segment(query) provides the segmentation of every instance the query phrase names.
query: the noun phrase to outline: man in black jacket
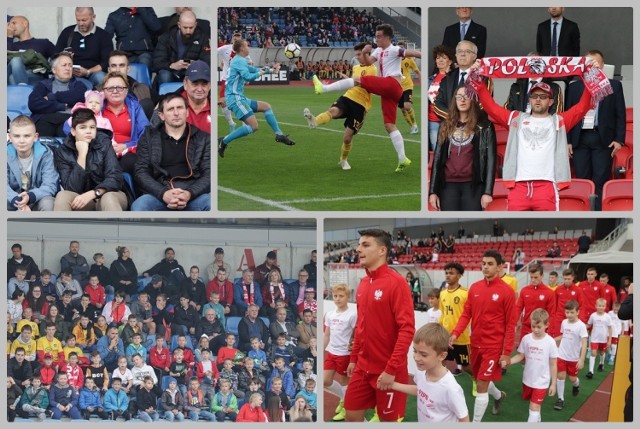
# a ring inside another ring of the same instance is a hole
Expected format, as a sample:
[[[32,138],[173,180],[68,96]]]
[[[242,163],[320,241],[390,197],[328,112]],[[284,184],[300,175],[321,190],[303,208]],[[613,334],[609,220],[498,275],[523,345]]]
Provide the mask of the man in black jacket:
[[[13,256],[7,260],[7,280],[9,280],[14,274],[17,267],[20,266],[26,269],[26,274],[25,279],[30,282],[36,281],[40,276],[40,271],[33,258],[28,255],[22,253],[22,247],[18,242],[12,245],[11,249]]]
[[[459,22],[446,27],[443,38],[442,44],[450,47],[454,49],[460,41],[465,40],[472,42],[477,46],[478,50],[477,55],[479,59],[485,56],[487,37],[487,28],[477,23],[471,19],[473,7],[456,7],[456,14],[459,18]]]
[[[171,210],[210,211],[210,136],[186,122],[187,114],[186,100],[178,94],[170,93],[161,100],[159,106],[159,115],[164,124],[146,128],[138,143],[135,176],[137,189],[144,194],[135,200],[131,207],[132,211],[152,211]]]

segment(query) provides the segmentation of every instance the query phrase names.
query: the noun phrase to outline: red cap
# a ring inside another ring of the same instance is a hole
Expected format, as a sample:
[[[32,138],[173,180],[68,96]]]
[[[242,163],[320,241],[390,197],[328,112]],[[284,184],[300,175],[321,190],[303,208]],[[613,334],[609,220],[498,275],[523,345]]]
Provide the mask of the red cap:
[[[550,96],[551,97],[553,97],[553,92],[550,86],[546,83],[542,82],[538,82],[531,87],[529,91],[529,94],[533,93],[536,90],[540,90],[544,92]]]
[[[51,353],[45,353],[44,355],[44,359],[51,358],[51,359],[53,358]]]

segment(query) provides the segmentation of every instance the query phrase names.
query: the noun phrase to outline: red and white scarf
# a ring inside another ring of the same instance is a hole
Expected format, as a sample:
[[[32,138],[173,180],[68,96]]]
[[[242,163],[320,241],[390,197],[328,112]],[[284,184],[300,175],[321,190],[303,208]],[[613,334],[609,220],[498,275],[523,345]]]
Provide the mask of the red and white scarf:
[[[249,290],[244,282],[242,283],[243,291],[243,298],[244,302],[250,304],[254,304],[254,286],[253,281],[249,286]]]
[[[284,287],[282,283],[277,284],[280,294],[279,298],[283,299],[284,301],[285,297],[285,294]],[[270,283],[270,292],[273,303],[277,299],[275,295],[275,289],[273,283]]]

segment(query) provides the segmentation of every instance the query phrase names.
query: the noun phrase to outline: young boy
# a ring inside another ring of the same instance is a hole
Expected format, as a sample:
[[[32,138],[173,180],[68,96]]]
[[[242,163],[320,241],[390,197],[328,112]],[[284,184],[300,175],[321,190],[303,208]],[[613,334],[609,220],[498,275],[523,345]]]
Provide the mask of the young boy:
[[[102,420],[106,420],[108,418],[108,414],[104,411],[104,407],[102,403],[100,391],[96,386],[92,378],[87,378],[84,383],[84,388],[80,391],[79,398],[79,408],[85,420],[89,420],[91,415],[98,415]]]
[[[182,393],[186,393],[186,382],[185,378],[187,373],[189,370],[189,365],[183,361],[184,353],[182,349],[176,348],[173,354],[173,361],[169,367],[169,375],[176,378],[179,387]]]
[[[299,397],[303,397],[306,401],[308,407],[311,412],[313,421],[316,421],[317,415],[317,395],[315,391],[316,385],[316,381],[310,378],[305,381],[304,387],[296,394],[296,398]]]
[[[621,321],[618,317],[618,312],[622,303],[616,301],[613,303],[611,311],[607,312],[612,321],[612,335],[608,365],[614,365],[616,355],[617,351],[618,338],[624,331],[624,326],[626,322]]]
[[[285,360],[281,355],[275,358],[274,364],[275,366],[271,373],[271,376],[267,382],[267,390],[271,390],[271,385],[273,381],[274,377],[279,377],[282,383],[282,387],[288,398],[290,401],[295,395],[295,388],[293,376],[291,371],[286,365]]]
[[[95,385],[103,393],[107,391],[109,384],[109,375],[108,371],[106,367],[102,362],[101,356],[97,350],[91,353],[90,361],[91,359],[91,365],[88,366],[85,371],[85,379],[89,378],[93,379]]]
[[[334,421],[340,421],[345,419],[346,411],[343,406],[345,393],[349,379],[347,373],[350,356],[350,344],[352,340],[357,318],[357,313],[355,307],[350,308],[348,304],[350,293],[347,283],[335,284],[332,290],[333,301],[336,306],[335,310],[327,312],[325,316],[324,348],[327,352],[324,364],[324,387],[339,398],[339,403],[335,411]]]
[[[127,421],[131,418],[130,412],[128,411],[129,405],[129,399],[127,393],[122,388],[122,380],[115,376],[111,381],[111,388],[107,390],[104,396],[104,410],[108,415],[110,420],[116,420],[116,418],[120,417]]]
[[[127,367],[127,358],[124,356],[120,356],[118,359],[118,367],[113,371],[112,375],[112,379],[118,378],[121,382],[121,387],[124,392],[128,395],[134,384],[134,378],[132,370]]]
[[[42,289],[42,293],[46,298],[47,302],[50,304],[55,303],[57,300],[56,290],[55,287],[55,283],[51,282],[52,272],[48,269],[42,269],[41,274],[39,282],[34,283],[40,285]],[[42,319],[46,316],[34,310],[34,316],[38,318]]]
[[[172,351],[174,352],[179,349],[183,351],[183,361],[187,364],[189,368],[193,368],[195,364],[195,357],[192,349],[187,347],[187,341],[185,335],[179,335],[177,339],[177,347]]]
[[[442,315],[442,311],[440,310],[439,305],[440,290],[435,288],[429,291],[427,295],[429,306],[429,308],[426,315],[427,319],[427,323],[438,323]]]
[[[20,334],[13,342],[11,346],[10,354],[10,358],[14,357],[16,349],[19,347],[23,348],[25,351],[25,360],[31,362],[35,370],[35,366],[37,359],[37,349],[36,342],[32,336],[32,327],[26,324],[20,328]]]
[[[54,156],[52,150],[38,141],[38,135],[34,122],[28,116],[19,115],[10,123],[9,135],[10,143],[7,147],[7,208],[11,211],[52,211],[54,207],[55,196],[58,190],[59,175],[54,166]]]
[[[96,343],[95,334],[91,325],[89,317],[85,314],[82,314],[77,324],[73,327],[72,333],[76,339],[76,345],[80,348],[83,353],[90,353],[94,351]]]
[[[238,375],[233,368],[234,364],[232,360],[227,358],[223,363],[223,367],[219,374],[220,380],[228,380],[231,385],[231,390],[236,397],[241,400],[244,399],[244,392],[238,390]]]
[[[215,415],[217,422],[224,422],[225,420],[229,420],[235,422],[237,416],[238,410],[237,398],[235,396],[231,391],[231,384],[228,380],[224,379],[220,381],[220,391],[214,395],[211,410]]]
[[[144,360],[140,354],[134,354],[132,358],[134,365],[131,370],[133,377],[133,385],[141,388],[145,383],[145,378],[150,377],[154,385],[158,384],[158,380],[152,367],[146,364]],[[159,391],[158,395],[161,393]]]
[[[33,320],[33,312],[32,308],[27,306],[22,311],[22,317],[17,323],[16,328],[16,332],[21,332],[23,327],[27,325],[31,326],[33,338],[37,338],[40,336],[38,323]]]
[[[164,376],[168,375],[169,373],[171,362],[171,355],[168,348],[164,347],[164,338],[161,336],[156,336],[155,341],[156,347],[152,348],[149,352],[150,363],[156,373],[158,379],[160,379]]]
[[[171,422],[175,421],[180,422],[184,421],[184,414],[182,413],[183,403],[183,394],[179,391],[176,379],[170,376],[167,389],[162,393],[160,401],[160,409],[163,413],[163,418],[167,421]]]
[[[565,305],[565,313],[566,319],[563,320],[560,327],[560,335],[554,339],[559,343],[557,365],[557,394],[558,398],[554,405],[554,410],[562,410],[564,407],[564,394],[565,380],[568,373],[569,379],[573,386],[572,391],[573,396],[578,396],[580,387],[580,381],[578,377],[578,372],[583,368],[587,347],[587,340],[588,334],[586,326],[579,318],[579,303],[575,300],[568,300]]]
[[[131,313],[137,317],[138,327],[143,331],[150,334],[155,334],[156,328],[155,322],[153,320],[153,307],[149,299],[149,293],[143,289],[138,295],[137,300],[132,302],[130,307]]]
[[[137,417],[144,422],[158,421],[160,416],[157,410],[158,396],[156,390],[161,390],[156,388],[154,379],[150,376],[145,376],[142,382],[141,386],[136,395],[136,407],[138,411]]]
[[[199,420],[203,420],[212,422],[216,421],[214,414],[209,411],[210,406],[208,403],[207,396],[203,391],[199,389],[199,383],[197,377],[191,377],[189,381],[189,389],[185,397],[185,404],[184,409],[188,414],[188,418],[192,421],[196,422]]]
[[[220,374],[214,362],[210,360],[211,353],[209,349],[202,349],[201,352],[202,360],[196,364],[196,372],[198,383],[202,385],[202,390],[209,395],[209,393],[213,394],[214,388],[217,384]]]
[[[270,387],[267,387],[267,391],[265,397],[266,400],[265,403],[268,403],[270,398],[273,396],[278,396],[280,404],[280,410],[284,411],[289,409],[290,405],[290,399],[287,394],[283,389],[283,380],[278,376],[276,376],[270,379],[269,378]]]
[[[65,355],[65,361],[69,361],[69,357],[72,352],[76,354],[77,360],[80,365],[84,367],[88,366],[90,363],[89,359],[85,357],[80,347],[77,346],[76,339],[75,335],[71,334],[72,335],[67,336],[64,348],[63,346],[63,351]],[[81,385],[78,387],[80,388],[83,386]]]
[[[529,399],[529,410],[528,423],[534,423],[541,422],[541,405],[548,391],[549,396],[555,396],[557,380],[557,361],[558,353],[557,346],[553,338],[546,333],[549,323],[549,313],[540,307],[531,312],[530,319],[531,332],[523,337],[519,345],[515,356],[510,357],[509,365],[525,360],[523,376],[523,388],[522,399]]]
[[[448,352],[449,344],[449,333],[444,327],[436,323],[429,323],[424,325],[416,332],[413,342],[413,355],[418,371],[414,376],[415,385],[411,385],[393,382],[392,389],[417,397],[417,413],[419,422],[469,422],[468,412],[463,391],[452,375],[443,364]]]
[[[210,307],[214,310],[219,321],[221,322],[222,326],[226,326],[225,323],[225,308],[220,302],[220,294],[216,291],[212,291],[209,298],[211,300],[203,306],[201,313],[204,317],[206,312]]]
[[[596,311],[589,316],[586,329],[591,330],[590,343],[591,354],[589,358],[589,371],[585,377],[592,379],[594,370],[596,353],[599,352],[600,357],[599,362],[598,371],[604,371],[605,352],[611,346],[612,330],[612,321],[609,315],[605,313],[606,301],[604,298],[597,298],[595,305]]]
[[[224,362],[226,359],[230,359],[235,362],[236,354],[240,351],[234,347],[235,339],[235,335],[232,333],[226,333],[225,340],[226,346],[219,349],[216,361],[219,370],[221,370]]]
[[[12,296],[15,290],[20,290],[26,295],[29,291],[29,282],[25,280],[27,269],[21,266],[15,268],[14,276],[8,281],[7,299],[12,299]]]
[[[99,309],[103,308],[106,302],[106,295],[105,290],[101,283],[99,279],[98,274],[91,274],[89,278],[89,284],[85,286],[84,291],[85,294],[89,295],[91,305],[92,305]]]
[[[43,364],[40,368],[39,373],[44,388],[49,391],[55,380],[57,373],[57,367],[53,367],[53,358],[51,353],[45,353],[43,359]]]
[[[294,379],[297,379],[298,370],[297,366],[297,362],[299,359],[296,355],[293,346],[287,344],[287,335],[283,332],[277,335],[276,344],[272,346],[271,355],[271,359],[272,365],[275,369],[275,361],[276,357],[282,357],[284,360],[286,365],[292,372]]]
[[[250,396],[253,393],[258,393],[262,396],[263,402],[263,409],[266,405],[266,402],[265,393],[262,389],[263,383],[261,379],[257,377],[253,377],[250,381],[248,385],[248,388],[245,393]]]
[[[258,379],[263,378],[260,373],[255,367],[255,362],[253,358],[246,356],[244,360],[244,366],[241,367],[238,373],[238,389],[246,393],[249,391],[249,386],[252,380],[257,377]]]
[[[317,376],[313,371],[313,363],[309,361],[304,361],[302,365],[303,365],[303,370],[298,375],[297,379],[297,383],[300,389],[304,389],[307,380],[311,379],[316,380]]]
[[[49,396],[49,402],[53,412],[51,417],[55,420],[60,420],[61,417],[66,416],[79,420],[83,418],[78,408],[78,395],[76,390],[68,384],[68,378],[66,373],[62,372],[57,375],[57,383],[50,387]]]
[[[256,368],[263,373],[264,376],[267,376],[270,372],[266,352],[260,348],[260,339],[257,337],[251,337],[250,340],[251,349],[248,353],[248,357],[253,357]]]
[[[142,337],[141,333],[137,332],[132,335],[132,342],[126,347],[125,351],[125,355],[127,358],[127,365],[132,366],[133,362],[132,358],[135,354],[139,354],[143,359],[146,363],[147,357],[147,350],[142,344]]]
[[[78,356],[76,352],[70,352],[68,356],[68,363],[63,363],[60,367],[60,372],[67,375],[67,381],[69,385],[73,387],[77,394],[82,387],[84,383],[84,375],[83,370],[78,363]]]
[[[95,301],[92,298],[92,304],[99,308],[102,308],[106,302],[106,290],[108,286],[110,294],[114,294],[114,289],[111,285],[112,282],[109,268],[105,266],[105,256],[101,253],[94,253],[93,258],[94,264],[91,265],[89,273],[89,284],[85,288],[85,293],[90,293],[86,291],[89,287],[94,285],[91,282],[91,277],[96,276],[97,278],[97,283],[99,286],[98,290],[101,290],[103,294],[101,299]],[[101,305],[97,304],[101,302]]]
[[[313,322],[316,322],[317,318],[317,302],[315,298],[315,288],[305,288],[304,299],[298,306],[298,315],[300,319],[302,319],[304,310],[307,309],[311,310],[313,314]]]
[[[26,387],[21,397],[16,410],[18,415],[24,418],[28,418],[35,414],[40,420],[46,419],[46,410],[49,404],[49,396],[47,390],[42,385],[42,381],[40,375],[34,375],[31,379],[31,386]]]

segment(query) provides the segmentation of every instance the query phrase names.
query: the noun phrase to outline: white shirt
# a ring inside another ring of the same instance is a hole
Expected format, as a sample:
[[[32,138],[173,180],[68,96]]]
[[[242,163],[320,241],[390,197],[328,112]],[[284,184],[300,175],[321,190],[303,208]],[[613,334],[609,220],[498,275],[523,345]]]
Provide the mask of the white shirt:
[[[221,74],[221,80],[227,80],[229,73],[229,67],[232,56],[233,50],[233,44],[227,44],[217,48],[217,55],[219,59],[222,59],[223,64],[223,68]]]
[[[550,335],[546,334],[543,338],[539,339],[534,338],[532,333],[523,336],[517,350],[520,353],[524,353],[525,359],[525,363],[523,375],[523,384],[532,388],[540,389],[544,389],[548,388],[551,380],[550,367],[550,358],[558,358],[558,349],[554,340]]]
[[[326,315],[324,325],[330,329],[330,336],[329,343],[326,349],[327,351],[336,356],[343,356],[350,355],[350,352],[348,348],[356,324],[357,316],[356,310],[348,307],[346,311],[340,312],[336,310],[329,311]]]
[[[390,76],[402,77],[401,63],[404,57],[404,49],[398,46],[391,45],[384,49],[378,47],[371,52],[371,56],[377,60],[380,76],[385,77],[392,77]]]
[[[588,320],[588,325],[592,325],[591,336],[591,343],[607,343],[609,336],[609,327],[612,327],[613,323],[609,315],[605,313],[601,315],[599,315],[595,312],[591,314]]]
[[[564,360],[570,362],[576,362],[580,359],[581,343],[582,338],[587,338],[588,334],[586,326],[579,318],[575,323],[570,323],[567,318],[562,322],[560,330],[562,337],[558,351],[559,357]]]
[[[439,309],[431,308],[427,311],[426,318],[427,316],[427,323],[438,323],[440,318],[443,312]]]
[[[419,422],[456,422],[460,419],[468,416],[468,411],[463,390],[457,382],[452,374],[448,371],[442,378],[435,382],[430,381],[427,379],[425,371],[417,371],[414,376],[414,380],[417,386],[417,414]]]
[[[555,178],[554,171],[554,158],[556,139],[556,132],[551,115],[544,118],[536,118],[532,117],[528,120],[523,122],[517,131],[518,149],[517,158],[516,181],[547,180],[553,182]]]
[[[621,333],[622,335],[623,329],[623,323],[618,317],[617,313],[616,313],[612,310],[608,312],[608,314],[612,321],[612,337],[614,338],[618,338]]]

